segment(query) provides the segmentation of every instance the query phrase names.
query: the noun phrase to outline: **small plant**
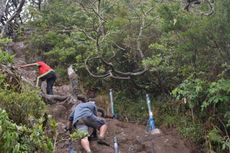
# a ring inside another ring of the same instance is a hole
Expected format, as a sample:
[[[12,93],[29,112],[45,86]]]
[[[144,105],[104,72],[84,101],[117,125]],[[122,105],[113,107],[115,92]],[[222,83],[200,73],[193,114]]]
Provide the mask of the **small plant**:
[[[9,86],[6,82],[5,76],[2,74],[0,74],[0,89],[7,89],[8,85]]]
[[[224,137],[222,136],[222,132],[221,130],[217,128],[214,128],[208,132],[207,139],[210,144],[210,146],[211,146],[213,147],[209,148],[212,152],[221,152],[221,153],[226,151],[229,150],[230,146],[230,141],[229,137]],[[216,147],[216,146],[220,146],[221,147]],[[219,150],[217,149],[220,148]]]
[[[161,118],[163,119],[162,123],[163,121],[163,125],[165,125],[165,126],[170,128],[171,127],[177,127],[175,126],[179,123],[176,122],[178,122],[178,118],[176,116],[166,115],[165,115]]]
[[[7,45],[6,44],[11,42],[13,40],[6,38],[0,38],[0,63],[5,64],[11,63],[13,60],[14,56],[9,54],[8,52],[4,51],[3,47],[5,46],[3,45]]]
[[[83,132],[77,129],[74,130],[74,131],[70,136],[71,139],[74,140],[79,140],[85,137],[88,137],[90,135],[86,132]]]
[[[0,48],[0,63],[5,64],[12,63],[12,62],[14,58],[14,56],[9,54],[9,53],[6,52],[1,50]]]
[[[201,142],[199,141],[203,140],[204,133],[204,129],[201,124],[195,123],[194,125],[192,121],[188,122],[187,120],[185,125],[180,125],[180,127],[178,127],[179,131],[182,135],[183,136],[188,139],[192,140],[194,142]]]

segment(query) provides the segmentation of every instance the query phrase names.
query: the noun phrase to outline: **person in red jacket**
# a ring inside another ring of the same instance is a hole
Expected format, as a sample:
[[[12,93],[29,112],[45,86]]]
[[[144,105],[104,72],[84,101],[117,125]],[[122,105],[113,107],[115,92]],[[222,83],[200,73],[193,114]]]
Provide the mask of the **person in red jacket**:
[[[53,95],[53,87],[54,83],[56,80],[56,75],[54,70],[44,62],[43,61],[39,61],[34,63],[18,66],[22,68],[27,67],[34,66],[38,66],[39,77],[38,75],[37,79],[36,84],[37,88],[39,85],[39,81],[45,81],[46,79],[47,85],[47,89],[46,87],[47,93],[47,94],[52,95]]]

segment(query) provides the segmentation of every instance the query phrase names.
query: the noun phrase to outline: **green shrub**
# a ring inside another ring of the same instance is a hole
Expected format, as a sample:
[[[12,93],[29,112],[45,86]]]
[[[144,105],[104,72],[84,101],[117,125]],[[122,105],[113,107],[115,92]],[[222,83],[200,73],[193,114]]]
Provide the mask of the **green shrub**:
[[[177,126],[182,135],[188,138],[192,138],[194,140],[198,140],[205,139],[209,145],[209,150],[211,147],[211,151],[218,152],[222,152],[229,151],[230,149],[229,137],[228,135],[230,119],[229,115],[230,85],[230,80],[223,77],[215,81],[210,82],[199,79],[190,78],[186,80],[177,88],[173,92],[174,96],[179,99],[183,98],[187,98],[187,103],[184,105],[188,105],[191,110],[188,109],[183,112],[180,112],[180,114],[187,114],[188,118],[184,119],[183,123]],[[191,121],[191,118],[189,114],[192,114],[193,121]],[[200,123],[204,123],[202,127]]]
[[[118,96],[118,97],[114,103],[115,110],[115,114],[117,114],[123,119],[127,121],[133,121],[141,123],[147,123],[148,117],[148,110],[146,102],[144,100],[136,99],[136,101],[126,98],[123,96]]]
[[[13,120],[15,122],[19,124],[19,123],[26,124],[29,122],[29,118],[32,116],[33,117],[40,118],[44,113],[45,105],[38,93],[37,91],[24,91],[21,93],[15,92],[10,90],[6,90],[0,89],[0,107],[4,109],[8,112],[9,118]]]
[[[186,121],[186,124],[182,125],[181,125],[178,127],[179,131],[182,135],[183,136],[188,139],[192,140],[192,141],[197,143],[198,142],[199,142],[204,139],[204,129],[201,124],[189,122],[190,121]]]
[[[220,153],[229,152],[226,150],[229,150],[230,146],[230,142],[229,137],[223,137],[221,133],[222,133],[220,129],[216,128],[214,128],[208,132],[207,137],[208,141],[213,145],[211,146],[216,146],[211,149],[213,149],[212,152],[216,152]]]
[[[162,117],[162,124],[165,125],[165,126],[170,128],[171,127],[177,127],[175,126],[179,123],[177,123],[178,121],[178,117],[177,116],[165,115],[163,116]]]
[[[86,132],[84,132],[77,129],[76,128],[73,132],[72,134],[71,132],[70,138],[73,140],[79,140],[85,137],[88,137],[90,135]]]
[[[215,82],[210,83],[209,88],[207,90],[208,92],[207,97],[203,103],[201,107],[203,108],[201,109],[205,109],[211,106],[222,105],[225,107],[223,108],[222,111],[228,111],[228,103],[230,99],[230,80],[228,79],[221,79]],[[225,108],[227,108],[226,110],[224,108]]]
[[[11,63],[13,60],[14,56],[9,54],[10,53],[4,52],[6,51],[1,51],[1,48],[0,50],[0,63],[4,64]]]
[[[5,153],[27,153],[38,152],[51,153],[53,150],[53,145],[50,139],[44,135],[44,131],[42,130],[42,126],[40,122],[36,124],[31,128],[26,127],[25,125],[19,126],[10,120],[6,112],[6,111],[1,108],[0,109],[0,148],[1,148],[0,152]]]
[[[197,109],[200,109],[200,104],[204,99],[204,98],[207,93],[205,89],[207,89],[207,82],[204,81],[200,79],[193,79],[193,76],[189,78],[188,79],[183,81],[179,86],[172,91],[173,96],[177,98],[178,99],[187,98],[188,104],[190,109],[192,109],[196,107],[197,105]]]
[[[13,60],[14,56],[9,54],[8,52],[4,51],[4,49],[3,49],[6,44],[12,42],[12,40],[7,38],[0,38],[0,63],[4,64],[11,63]]]
[[[0,89],[6,89],[8,85],[5,81],[5,76],[1,74],[0,75]]]

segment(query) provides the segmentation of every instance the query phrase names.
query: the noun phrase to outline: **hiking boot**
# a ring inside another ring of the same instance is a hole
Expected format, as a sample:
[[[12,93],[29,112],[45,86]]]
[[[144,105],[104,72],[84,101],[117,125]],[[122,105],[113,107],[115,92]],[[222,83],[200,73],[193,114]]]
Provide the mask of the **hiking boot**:
[[[88,137],[89,141],[93,141],[98,139],[97,132],[97,131],[98,130],[94,129],[91,135]]]
[[[98,137],[96,136],[90,135],[88,138],[89,141],[93,141],[98,140]]]
[[[99,136],[97,142],[99,144],[103,145],[110,146],[105,140],[105,138]]]

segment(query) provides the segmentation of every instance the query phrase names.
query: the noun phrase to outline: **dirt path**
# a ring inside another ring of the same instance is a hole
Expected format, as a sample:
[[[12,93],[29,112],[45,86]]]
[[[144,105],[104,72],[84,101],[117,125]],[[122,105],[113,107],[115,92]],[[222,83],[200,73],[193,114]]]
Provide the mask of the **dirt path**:
[[[106,134],[106,139],[110,146],[99,145],[96,141],[91,141],[90,144],[94,153],[114,153],[113,144],[113,138],[116,136],[118,140],[120,153],[191,153],[191,150],[187,147],[182,139],[178,136],[176,131],[172,129],[164,132],[158,135],[152,135],[146,132],[146,126],[129,123],[121,122],[115,119],[107,119],[108,127],[108,131]],[[59,125],[59,129],[58,141],[56,151],[56,153],[68,153],[69,148],[69,144],[68,139],[68,134],[64,133],[63,127],[66,123],[67,119],[61,118],[57,118]],[[84,153],[81,147],[78,142],[74,142],[74,146],[78,153]],[[54,109],[55,107],[53,104],[49,109]],[[60,114],[57,116],[61,116]]]

